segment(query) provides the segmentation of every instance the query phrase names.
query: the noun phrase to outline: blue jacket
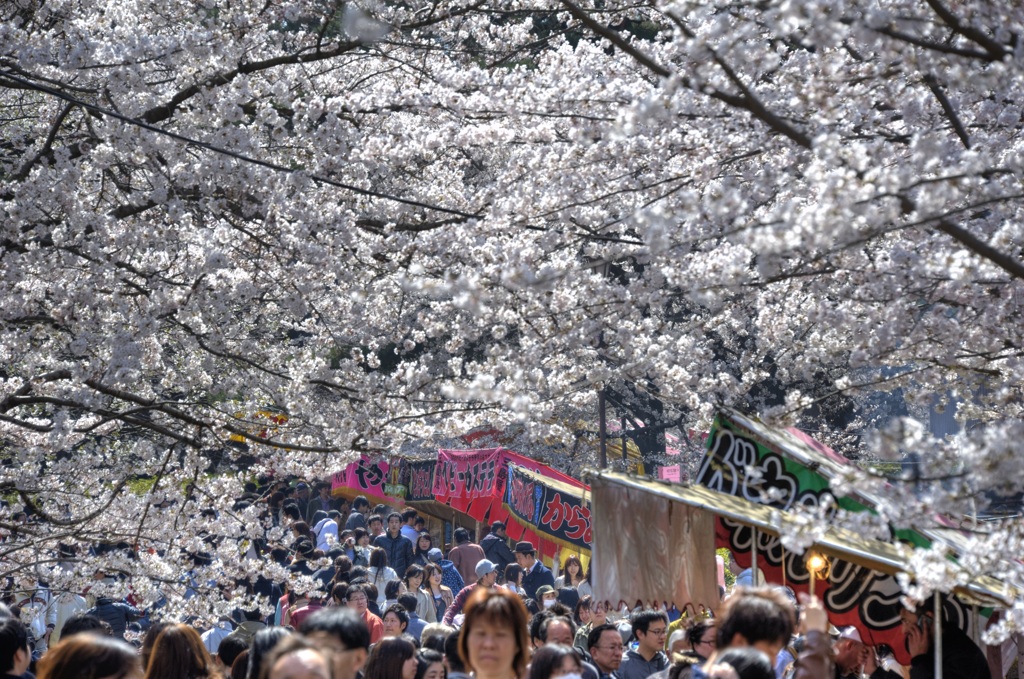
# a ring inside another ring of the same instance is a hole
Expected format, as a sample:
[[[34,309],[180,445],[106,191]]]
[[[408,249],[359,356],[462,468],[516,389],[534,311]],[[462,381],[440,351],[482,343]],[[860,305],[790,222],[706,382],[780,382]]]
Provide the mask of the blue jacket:
[[[442,568],[442,580],[441,584],[448,587],[454,594],[459,592],[464,588],[465,583],[461,575],[455,567],[452,561],[446,559],[442,559],[435,563]]]

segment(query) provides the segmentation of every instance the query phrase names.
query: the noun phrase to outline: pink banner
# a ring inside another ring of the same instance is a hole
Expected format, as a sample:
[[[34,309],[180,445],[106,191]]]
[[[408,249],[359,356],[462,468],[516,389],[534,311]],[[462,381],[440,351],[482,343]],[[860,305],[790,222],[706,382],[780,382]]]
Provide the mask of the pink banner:
[[[384,486],[388,481],[389,464],[386,460],[372,461],[364,455],[356,462],[350,463],[344,471],[335,473],[332,477],[332,490],[343,488],[363,494],[367,494],[380,498],[388,498],[384,491]]]
[[[498,497],[500,503],[500,493],[496,491],[498,472],[502,465],[503,460],[501,448],[473,451],[461,451],[443,450],[439,451],[434,477],[433,493],[436,497],[457,500],[470,500],[483,497]]]

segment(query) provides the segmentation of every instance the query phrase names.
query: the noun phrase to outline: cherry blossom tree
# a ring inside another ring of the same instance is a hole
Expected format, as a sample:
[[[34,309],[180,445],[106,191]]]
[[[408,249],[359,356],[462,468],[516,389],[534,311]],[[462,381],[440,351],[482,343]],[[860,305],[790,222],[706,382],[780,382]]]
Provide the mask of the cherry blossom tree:
[[[534,439],[571,438],[571,421],[595,418],[596,393],[604,389],[659,403],[665,423],[699,430],[722,403],[784,423],[846,409],[844,425],[821,432],[844,451],[894,459],[917,452],[928,462],[878,521],[925,522],[933,511],[965,513],[983,490],[1020,493],[1021,352],[1023,11],[1014,4],[843,0],[821,3],[487,1],[435,2],[20,0],[0,10],[0,300],[0,433],[5,459],[0,481],[9,503],[0,520],[9,535],[0,552],[10,574],[36,567],[58,587],[77,587],[100,568],[116,568],[147,602],[166,597],[175,610],[199,610],[220,597],[186,597],[187,588],[241,595],[237,580],[255,576],[256,563],[238,559],[240,541],[282,536],[259,518],[259,507],[232,508],[243,475],[265,471],[325,475],[361,452],[381,453],[488,425],[523,424]],[[939,401],[956,402],[965,434],[937,442],[910,419],[881,422],[863,404],[895,389],[918,416]],[[1009,524],[985,534],[961,561],[963,568],[1016,579],[1020,537]],[[230,436],[246,439],[259,456],[255,467],[214,466]],[[129,545],[54,568],[57,543]],[[956,576],[934,556],[913,566],[925,588],[947,588]],[[144,493],[128,489],[139,476],[156,480]],[[273,427],[259,414],[270,410],[288,415]],[[25,526],[15,518],[24,507],[40,519]],[[181,577],[205,553],[190,583]]]

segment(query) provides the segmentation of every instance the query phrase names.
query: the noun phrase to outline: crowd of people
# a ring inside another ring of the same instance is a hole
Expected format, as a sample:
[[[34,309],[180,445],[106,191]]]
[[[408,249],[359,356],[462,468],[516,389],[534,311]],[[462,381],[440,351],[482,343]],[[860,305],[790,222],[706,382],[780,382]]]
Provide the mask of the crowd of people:
[[[740,583],[713,613],[685,615],[660,609],[613,607],[593,592],[589,571],[577,555],[554,559],[554,570],[544,565],[530,541],[511,543],[500,521],[477,544],[463,527],[455,530],[447,553],[437,546],[415,510],[385,511],[360,495],[348,506],[321,484],[315,497],[302,482],[270,491],[265,498],[270,518],[292,534],[288,545],[262,545],[268,554],[288,562],[288,573],[311,576],[317,587],[295,587],[300,578],[268,583],[273,609],[240,610],[215,622],[163,620],[126,602],[99,595],[90,603],[81,595],[53,597],[43,583],[26,583],[0,607],[0,671],[9,676],[50,678],[241,679],[700,679],[931,679],[936,673],[928,611],[906,611],[904,622],[912,664],[903,669],[883,650],[865,645],[855,627],[833,628],[819,602],[810,599],[800,606],[787,588],[758,586],[732,562]],[[983,653],[955,626],[943,626],[943,678],[990,679]]]

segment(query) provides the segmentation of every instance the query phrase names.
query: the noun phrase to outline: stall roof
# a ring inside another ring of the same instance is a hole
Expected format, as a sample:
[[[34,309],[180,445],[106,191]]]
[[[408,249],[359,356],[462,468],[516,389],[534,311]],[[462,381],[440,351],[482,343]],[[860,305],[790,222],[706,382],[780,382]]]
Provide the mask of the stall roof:
[[[589,481],[595,478],[648,492],[689,506],[703,509],[721,517],[744,524],[776,537],[788,526],[797,527],[796,517],[792,513],[751,502],[743,498],[724,494],[701,486],[671,483],[613,472],[588,470],[584,477]],[[902,547],[883,541],[865,538],[851,531],[831,526],[813,542],[813,547],[825,554],[880,572],[892,575],[907,570]],[[993,578],[984,576],[956,588],[955,593],[968,603],[1002,608],[1009,607],[1015,597],[1010,588]]]

